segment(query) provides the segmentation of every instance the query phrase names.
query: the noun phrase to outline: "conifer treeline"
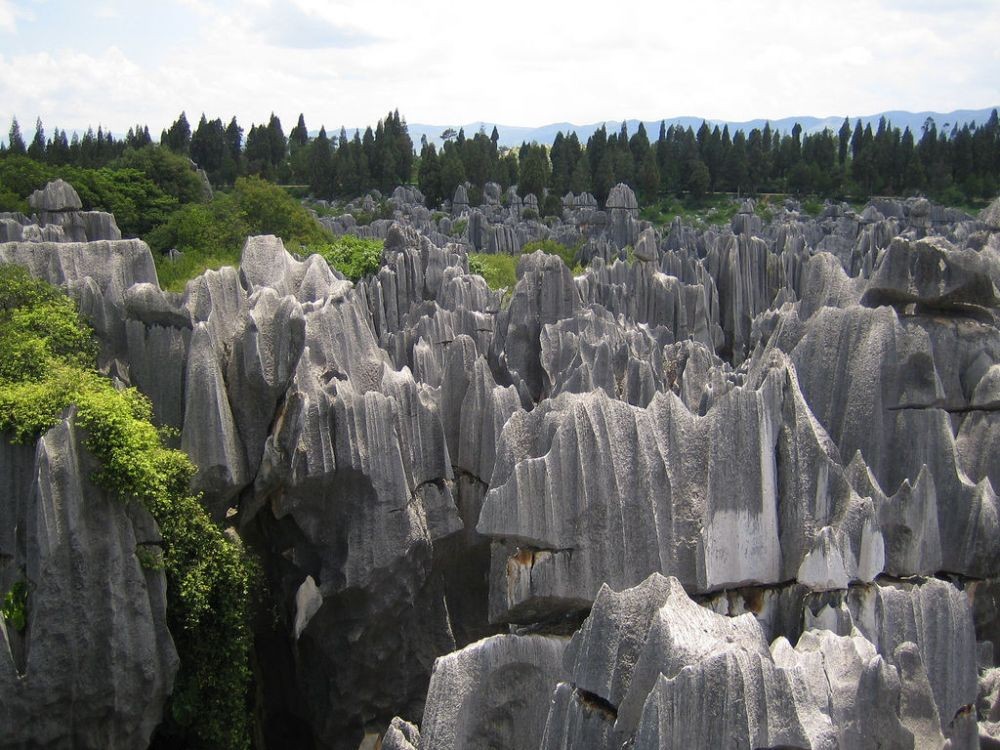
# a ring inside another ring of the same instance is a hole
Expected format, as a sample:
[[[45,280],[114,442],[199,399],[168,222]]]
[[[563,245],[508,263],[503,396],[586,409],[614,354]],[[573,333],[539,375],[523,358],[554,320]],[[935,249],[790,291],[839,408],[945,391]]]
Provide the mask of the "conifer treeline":
[[[996,109],[982,126],[971,123],[941,131],[930,118],[918,134],[894,127],[883,117],[875,128],[845,119],[839,130],[804,134],[798,123],[787,133],[774,132],[769,124],[746,133],[703,123],[698,130],[661,123],[657,139],[651,142],[642,123],[630,137],[624,122],[618,134],[601,127],[583,145],[575,133],[558,133],[550,149],[523,143],[514,159],[496,148],[496,132],[490,139],[482,131],[469,140],[460,130],[456,137],[446,139],[440,152],[433,144],[422,144],[418,185],[429,199],[449,196],[460,182],[467,180],[475,186],[483,185],[482,174],[504,186],[517,182],[521,193],[541,195],[544,186],[555,196],[589,191],[602,203],[613,185],[623,181],[634,188],[645,205],[662,195],[686,193],[698,197],[708,192],[814,194],[825,197],[928,194],[951,203],[995,197],[1000,187],[1000,125]]]
[[[415,181],[432,206],[451,196],[459,184],[471,182],[474,201],[485,182],[497,182],[504,189],[516,183],[521,194],[550,192],[549,209],[558,210],[557,198],[568,192],[591,192],[601,202],[616,182],[630,183],[645,205],[666,194],[790,192],[828,197],[924,194],[952,203],[992,198],[1000,189],[1000,123],[995,109],[985,124],[971,123],[940,130],[930,118],[917,133],[897,128],[883,118],[875,127],[846,119],[839,130],[805,134],[797,123],[787,134],[772,130],[769,124],[746,133],[703,123],[698,130],[661,123],[656,140],[651,140],[642,124],[630,135],[624,122],[617,134],[600,127],[583,145],[575,133],[558,133],[551,147],[525,143],[518,149],[500,148],[497,130],[467,137],[463,131],[444,131],[440,148],[424,139],[416,159],[405,121],[396,111],[349,139],[344,128],[333,138],[323,128],[311,139],[302,114],[287,137],[277,115],[245,132],[234,116],[227,125],[202,115],[193,131],[184,113],[160,136],[161,145],[191,158],[208,173],[213,184],[230,185],[241,175],[254,174],[276,182],[306,185],[317,198],[353,198],[375,187],[385,192],[397,185]],[[128,149],[138,149],[153,143],[147,126],[136,126],[122,139],[90,128],[81,138],[56,129],[47,139],[40,119],[30,144],[26,144],[15,119],[4,151],[55,164],[100,167],[118,158]]]

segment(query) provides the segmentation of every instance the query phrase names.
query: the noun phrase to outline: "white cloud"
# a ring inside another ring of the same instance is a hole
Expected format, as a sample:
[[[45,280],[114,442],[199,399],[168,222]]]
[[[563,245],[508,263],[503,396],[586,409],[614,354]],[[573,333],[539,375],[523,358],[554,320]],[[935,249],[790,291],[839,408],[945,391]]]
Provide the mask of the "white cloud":
[[[30,10],[20,7],[12,0],[0,0],[0,33],[16,33],[19,20],[31,20],[34,16]]]
[[[411,122],[460,123],[481,119],[513,124],[538,124],[565,120],[581,123],[621,117],[655,118],[684,114],[731,119],[797,115],[866,114],[885,109],[944,110],[997,104],[1000,63],[995,41],[1000,30],[1000,2],[961,0],[945,7],[921,0],[844,0],[835,4],[804,4],[795,0],[709,0],[679,4],[641,0],[625,5],[578,1],[573,6],[524,0],[489,5],[357,0],[258,0],[237,3],[218,0],[175,0],[175,12],[190,15],[189,33],[168,45],[160,58],[141,65],[116,49],[86,56],[73,49],[45,49],[0,58],[0,98],[26,119],[37,113],[54,125],[83,125],[101,120],[119,131],[140,120],[158,132],[184,108],[193,122],[203,112],[226,119],[234,113],[244,126],[267,119],[273,109],[289,128],[301,110],[311,128],[364,125],[397,107]],[[13,12],[10,0],[0,0],[0,31]]]

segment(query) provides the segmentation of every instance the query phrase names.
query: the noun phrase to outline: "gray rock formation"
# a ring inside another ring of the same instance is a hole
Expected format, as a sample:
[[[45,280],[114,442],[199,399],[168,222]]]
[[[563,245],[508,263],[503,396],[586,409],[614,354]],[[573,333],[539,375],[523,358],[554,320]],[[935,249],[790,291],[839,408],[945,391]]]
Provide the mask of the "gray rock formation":
[[[435,664],[428,692],[428,708],[425,712],[420,736],[421,748],[475,748],[504,750],[537,747],[543,733],[548,709],[548,697],[563,675],[563,655],[567,640],[559,637],[531,635],[527,636],[505,635],[490,638],[438,659]]]
[[[583,609],[604,582],[618,588],[635,585],[653,572],[671,572],[696,591],[798,580],[815,589],[846,588],[850,581],[871,581],[884,568],[884,544],[873,503],[852,491],[833,445],[810,414],[791,368],[779,360],[755,387],[737,388],[719,399],[703,418],[694,414],[671,392],[656,395],[644,410],[608,398],[602,391],[580,396],[565,395],[542,403],[533,412],[513,415],[502,434],[496,466],[478,526],[479,532],[509,543],[494,546],[490,612],[497,620],[530,621],[541,611]]]
[[[43,189],[34,191],[28,199],[29,206],[36,211],[56,212],[67,211],[76,211],[82,209],[82,202],[76,190],[68,183],[60,179],[48,183]]]
[[[163,571],[144,567],[142,554],[154,554],[160,540],[156,525],[145,510],[93,485],[89,478],[98,468],[70,414],[39,439],[36,450],[0,441],[0,586],[5,592],[18,582],[27,587],[27,625],[21,632],[0,616],[0,745],[7,747],[76,747],[133,748],[146,746],[161,717],[179,663],[166,623],[166,584]]]
[[[990,231],[1000,231],[1000,198],[997,198],[986,208],[979,214],[979,219]]]
[[[861,302],[867,306],[916,304],[926,308],[963,310],[974,306],[990,308],[1000,306],[1000,297],[985,255],[972,250],[958,251],[943,240],[924,240],[913,243],[899,238],[892,243],[869,282]]]
[[[611,217],[610,236],[613,242],[620,248],[636,244],[639,235],[638,214],[638,203],[634,193],[626,184],[618,183],[609,192],[605,206]]]
[[[918,645],[905,641],[886,658],[861,634],[842,636],[821,629],[804,632],[795,648],[780,637],[769,647],[760,626],[751,614],[727,618],[691,602],[677,580],[654,575],[634,588],[618,593],[602,587],[591,613],[565,653],[569,679],[555,689],[542,748],[634,746],[644,748],[675,747],[705,748],[726,747],[942,747],[944,743],[934,695]]]
[[[238,268],[206,272],[179,294],[161,292],[148,249],[141,242],[42,242],[90,235],[85,213],[70,211],[42,227],[21,216],[0,216],[0,256],[68,289],[98,333],[101,369],[149,394],[158,420],[174,427],[199,470],[194,483],[217,518],[228,517],[259,557],[272,599],[256,634],[259,733],[267,742],[353,748],[382,734],[383,747],[809,747],[970,747],[996,730],[994,669],[1000,640],[998,455],[1000,237],[969,217],[920,201],[877,201],[861,212],[833,203],[812,219],[791,201],[764,224],[747,202],[729,227],[700,229],[680,221],[659,229],[640,221],[632,190],[616,185],[603,212],[590,195],[564,197],[562,217],[522,220],[539,202],[490,185],[481,206],[468,206],[468,189],[457,189],[448,217],[432,217],[415,190],[399,188],[388,201],[395,218],[360,227],[335,219],[335,230],[386,239],[378,271],[354,285],[317,257],[294,259],[275,236],[248,239]],[[579,243],[586,269],[574,276],[558,256],[522,256],[509,300],[467,272],[472,249],[515,254],[530,240]],[[170,680],[144,688],[124,668],[131,714],[158,710]],[[22,536],[0,523],[0,589],[10,589]],[[23,514],[31,456],[0,482]],[[104,717],[105,738],[147,725]],[[7,631],[11,659],[42,658]],[[154,628],[140,636],[149,653],[163,654]],[[0,707],[19,685],[0,683]],[[450,236],[460,215],[467,225],[461,237]],[[149,585],[129,600],[152,601]],[[978,709],[976,669],[984,670]]]
[[[462,215],[469,207],[469,202],[468,193],[465,185],[459,185],[456,189],[452,202],[452,215],[457,217]]]

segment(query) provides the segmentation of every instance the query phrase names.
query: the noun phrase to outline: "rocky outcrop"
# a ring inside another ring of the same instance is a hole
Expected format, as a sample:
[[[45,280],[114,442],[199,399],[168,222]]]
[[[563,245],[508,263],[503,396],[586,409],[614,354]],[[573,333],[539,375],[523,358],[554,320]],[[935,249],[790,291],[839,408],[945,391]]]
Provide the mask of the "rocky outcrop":
[[[529,413],[513,415],[501,437],[497,463],[477,530],[507,543],[494,546],[490,611],[497,620],[531,621],[539,611],[584,608],[604,582],[618,588],[635,585],[653,572],[672,572],[695,592],[798,580],[815,589],[846,588],[850,581],[872,581],[884,568],[884,543],[872,501],[853,493],[831,441],[812,419],[791,368],[778,362],[755,387],[738,388],[718,399],[703,418],[693,414],[672,392],[656,395],[645,410],[610,399],[601,391],[549,400]]]
[[[0,441],[0,586],[5,593],[20,585],[26,593],[26,623],[22,631],[11,621],[0,618],[0,744],[6,747],[53,747],[128,748],[145,747],[158,724],[178,666],[177,655],[166,624],[166,584],[163,571],[148,563],[159,551],[160,534],[148,512],[90,483],[97,466],[71,413],[39,439],[36,449]]]
[[[567,680],[554,691],[542,748],[635,746],[645,748],[674,747],[939,747],[945,746],[935,694],[918,645],[907,640],[886,654],[859,632],[844,636],[824,630],[807,630],[794,648],[782,637],[769,646],[759,623],[750,613],[731,618],[716,614],[690,600],[677,580],[653,575],[634,588],[617,593],[605,586],[599,593],[591,613],[566,650]]]
[[[68,288],[99,335],[101,369],[149,394],[158,421],[174,427],[199,470],[193,482],[215,517],[228,520],[259,557],[272,609],[256,626],[259,735],[267,742],[353,748],[382,734],[382,747],[776,747],[969,747],[996,722],[990,675],[1000,637],[996,403],[1000,399],[997,240],[973,220],[915,201],[881,201],[862,212],[834,204],[810,220],[790,201],[765,224],[747,203],[729,227],[699,229],[680,221],[659,230],[640,222],[634,195],[624,184],[613,189],[603,212],[589,196],[565,196],[562,217],[520,220],[538,201],[489,186],[481,206],[468,206],[468,190],[456,190],[452,216],[431,215],[414,191],[398,189],[388,201],[396,217],[342,230],[386,238],[378,271],[354,285],[317,257],[294,258],[275,236],[248,239],[238,268],[206,272],[179,294],[160,291],[148,249],[140,242],[0,243],[0,257]],[[558,256],[538,253],[519,259],[516,285],[506,299],[468,272],[472,249],[512,253],[536,238],[578,244],[588,267],[574,274]],[[29,478],[0,479],[22,509]],[[10,528],[0,531],[0,552],[22,544]],[[11,587],[13,569],[0,555],[0,586]],[[155,703],[167,688],[132,688]],[[10,636],[12,658],[33,657]],[[986,670],[978,709],[976,669]]]
[[[74,187],[60,178],[47,184],[45,188],[34,191],[28,199],[29,206],[36,211],[56,212],[67,211],[76,211],[82,209],[82,202]]]
[[[545,725],[548,695],[563,676],[563,655],[567,639],[540,635],[501,635],[484,640],[436,660],[428,692],[428,709],[424,715],[421,732],[421,748],[518,748],[537,747]]]
[[[610,213],[611,222],[609,233],[612,240],[618,247],[635,246],[639,236],[638,211],[638,203],[633,190],[622,182],[610,189],[605,205],[606,210]]]
[[[881,305],[903,306],[913,304],[924,308],[959,312],[977,307],[994,308],[1000,305],[1000,295],[994,281],[986,254],[972,250],[958,251],[943,240],[923,240],[913,243],[898,238],[890,245],[869,282],[862,298],[862,304],[873,307]]]

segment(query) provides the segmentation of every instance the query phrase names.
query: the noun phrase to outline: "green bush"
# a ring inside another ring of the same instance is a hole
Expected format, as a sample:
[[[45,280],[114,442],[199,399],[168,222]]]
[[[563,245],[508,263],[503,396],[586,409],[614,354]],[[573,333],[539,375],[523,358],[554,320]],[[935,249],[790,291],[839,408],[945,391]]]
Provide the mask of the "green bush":
[[[460,219],[455,221],[452,225],[450,233],[452,237],[461,238],[464,234],[468,225],[468,219]]]
[[[58,422],[66,407],[77,405],[77,423],[87,432],[87,445],[101,463],[95,481],[118,494],[123,500],[142,502],[157,521],[163,538],[163,563],[168,585],[168,625],[180,658],[180,666],[161,731],[178,746],[236,748],[249,747],[249,720],[246,702],[249,679],[249,602],[255,571],[242,545],[226,536],[212,521],[187,487],[195,468],[184,453],[166,448],[152,422],[151,403],[135,389],[118,390],[92,368],[94,347],[89,331],[69,301],[59,291],[16,266],[0,265],[0,345],[26,354],[5,363],[0,376],[0,428],[19,442],[31,440]],[[26,601],[17,591],[2,613],[15,624]]]
[[[499,254],[469,254],[469,262],[470,272],[482,276],[492,290],[513,289],[516,283],[516,268],[519,260],[519,256]]]
[[[129,168],[117,169],[106,168],[91,169],[69,166],[50,166],[19,155],[0,159],[0,201],[4,210],[28,211],[27,198],[34,191],[42,188],[50,181],[60,177],[70,183],[80,196],[84,210],[99,210],[113,213],[124,237],[140,237],[168,218],[178,205],[178,200],[165,192],[141,170]]]
[[[19,631],[23,631],[27,623],[27,612],[28,598],[27,585],[24,580],[18,580],[11,587],[4,597],[3,602],[0,606],[0,614],[6,622]]]
[[[168,220],[147,235],[146,240],[153,251],[161,288],[172,291],[181,291],[188,280],[209,269],[238,264],[243,245],[248,235],[273,234],[281,237],[290,251],[297,252],[306,247],[324,245],[332,241],[332,234],[320,225],[311,213],[279,187],[256,177],[238,179],[232,193],[217,193],[211,202],[203,204],[188,204],[172,214]],[[166,257],[163,252],[173,248],[180,250],[182,254],[177,260]]]
[[[353,281],[357,281],[363,277],[374,274],[380,266],[384,243],[381,239],[361,238],[351,235],[342,235],[330,243],[307,246],[306,251],[319,254],[326,260],[328,264]]]
[[[816,198],[811,198],[806,200],[802,204],[802,208],[805,213],[812,217],[817,217],[822,211],[824,207],[824,203],[820,200]]]
[[[577,258],[579,251],[579,247],[570,247],[551,239],[546,239],[526,243],[522,248],[522,254],[529,254],[540,250],[546,254],[555,255],[561,258],[564,262],[574,273],[579,272],[580,267],[577,262]]]
[[[151,145],[138,149],[129,149],[117,160],[110,165],[114,169],[134,169],[144,173],[165,194],[172,197],[180,204],[205,201],[205,186],[188,158],[174,153],[167,148]]]

